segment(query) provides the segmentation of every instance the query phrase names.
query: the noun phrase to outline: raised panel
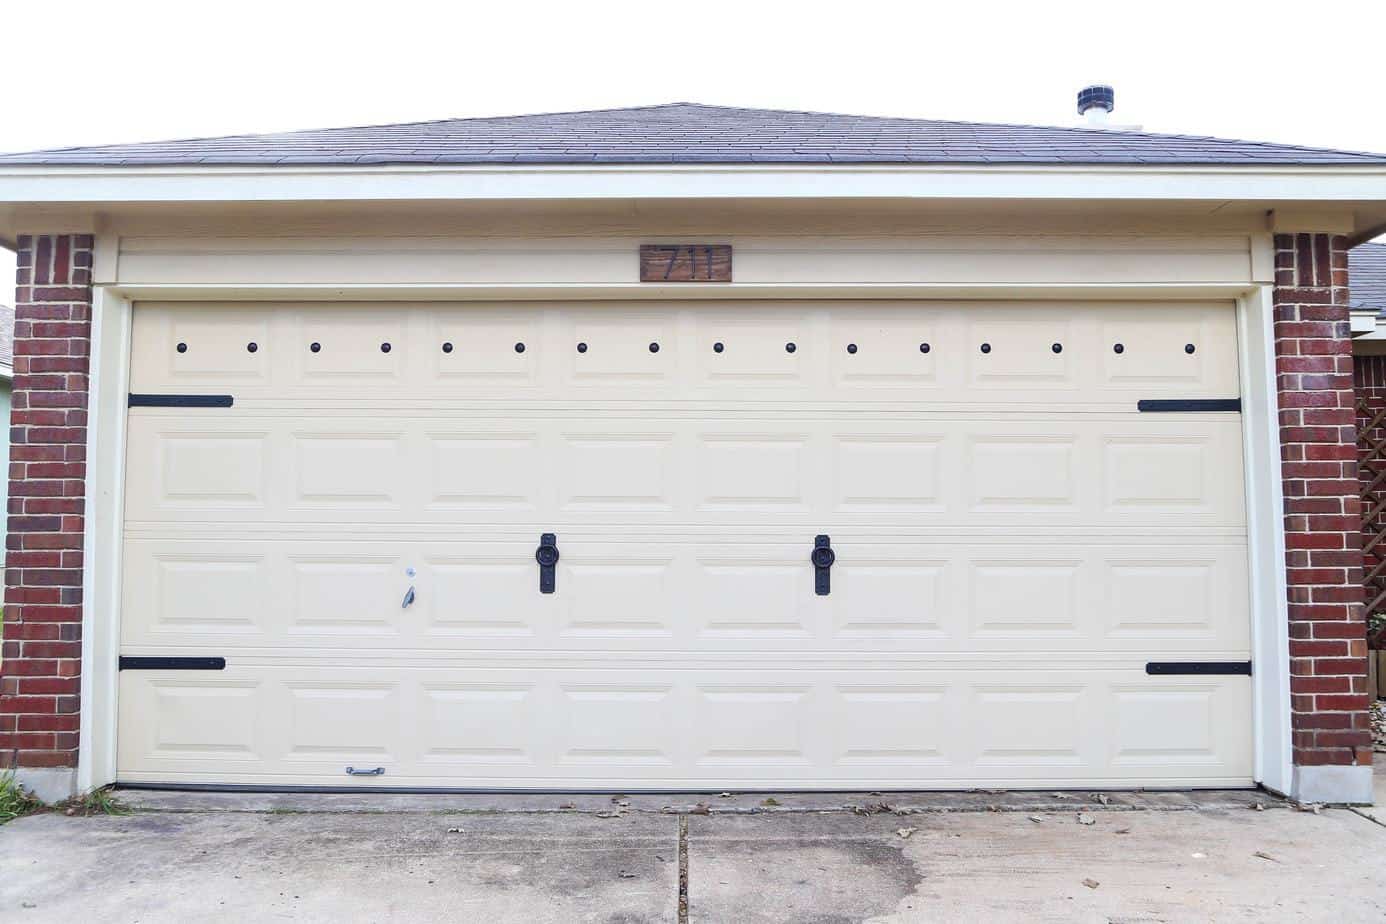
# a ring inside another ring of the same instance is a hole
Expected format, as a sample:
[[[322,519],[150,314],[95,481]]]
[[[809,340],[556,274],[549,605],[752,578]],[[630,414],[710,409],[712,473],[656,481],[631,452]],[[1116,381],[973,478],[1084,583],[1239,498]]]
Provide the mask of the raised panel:
[[[835,743],[836,763],[842,765],[904,764],[911,766],[946,764],[945,742],[948,734],[947,686],[942,685],[916,684],[843,684],[836,687]]]
[[[354,634],[387,635],[397,633],[400,604],[407,582],[393,559],[360,557],[340,560],[294,560],[292,570],[294,607],[289,628],[290,634]]]
[[[668,584],[670,561],[631,561],[624,558],[604,562],[587,559],[559,564],[567,611],[559,632],[563,636],[609,637],[640,636],[671,636],[673,631],[669,620],[673,610],[673,601]]]
[[[572,378],[576,385],[604,383],[636,383],[648,385],[670,377],[678,366],[677,342],[669,322],[658,317],[635,317],[620,314],[607,318],[581,318],[574,323],[570,341],[572,352]],[[580,352],[576,344],[584,344]]]
[[[803,318],[791,315],[776,318],[732,317],[727,309],[713,308],[695,318],[698,366],[703,383],[710,385],[761,386],[781,387],[805,384],[805,348],[808,344]],[[786,347],[794,343],[793,352]]]
[[[1075,444],[1071,438],[1057,436],[1047,439],[1031,438],[979,437],[972,440],[969,466],[972,482],[971,501],[974,507],[1011,508],[1039,508],[1074,505],[1077,501],[1074,471]]]
[[[1107,561],[1107,612],[1112,634],[1156,638],[1183,637],[1214,637],[1217,616],[1240,617],[1237,622],[1245,619],[1245,613],[1215,614],[1215,588],[1227,581],[1227,576],[1216,574],[1214,562],[1185,560],[1163,561]]]
[[[296,500],[301,503],[350,506],[395,504],[405,482],[401,468],[399,434],[318,433],[296,435],[298,475]]]
[[[159,500],[161,504],[191,506],[227,506],[250,507],[264,504],[265,454],[265,434],[261,432],[219,434],[215,433],[166,432],[154,437],[160,450],[161,472]]]
[[[623,435],[619,434],[599,435],[566,435],[559,469],[560,501],[565,509],[617,508],[669,509],[670,504],[668,471],[673,453],[672,434]]]
[[[1206,765],[1218,762],[1216,694],[1221,686],[1216,683],[1165,682],[1161,683],[1122,685],[1113,690],[1116,722],[1113,759],[1115,763]]]
[[[1021,313],[1034,314],[1026,308],[1018,312],[1001,311],[969,325],[968,340],[963,346],[969,357],[970,381],[978,387],[1016,386],[1025,387],[1071,387],[1077,384],[1072,369],[1072,323],[1064,317],[1051,314],[1042,319],[1024,319]],[[1062,347],[1058,353],[1053,350],[1055,343]]]
[[[532,684],[423,684],[419,739],[423,760],[430,763],[532,765],[535,761],[530,741],[537,717]]]
[[[1130,507],[1185,509],[1208,506],[1208,465],[1210,448],[1206,439],[1194,437],[1179,438],[1167,436],[1143,438],[1111,438],[1106,441],[1104,465],[1107,506],[1117,508]]]
[[[537,435],[532,433],[498,434],[447,434],[435,433],[428,436],[431,453],[431,504],[438,507],[474,509],[534,509],[538,502],[538,489],[543,482],[544,462]]]
[[[806,442],[802,439],[768,434],[763,437],[734,437],[718,435],[704,436],[699,448],[697,466],[700,499],[704,506],[752,509],[804,505],[802,475]]]
[[[429,635],[485,638],[524,638],[536,636],[542,616],[534,596],[537,584],[536,565],[523,559],[523,551],[517,549],[512,557],[470,556],[463,561],[429,561],[420,581],[415,607],[423,611]]]
[[[1077,636],[1079,632],[1078,591],[1078,562],[997,562],[974,562],[971,571],[971,612],[973,632],[978,635],[1002,635],[1010,637]]]
[[[644,765],[666,766],[673,763],[678,725],[670,685],[562,684],[565,720],[560,733],[559,763],[573,765]]]
[[[696,723],[701,731],[702,752],[696,763],[702,766],[731,766],[742,764],[761,766],[807,763],[805,741],[809,728],[808,703],[810,692],[806,686],[737,685],[717,686],[699,686]]]
[[[253,681],[191,680],[187,681],[155,680],[148,687],[152,696],[150,725],[154,733],[150,758],[165,759],[252,761],[259,757],[256,746],[257,702],[260,685]]]
[[[872,436],[844,436],[836,442],[836,485],[837,507],[843,510],[886,511],[935,509],[944,505],[941,482],[942,469],[941,438],[883,434]]]
[[[708,637],[743,638],[806,636],[809,631],[803,620],[800,604],[806,594],[805,582],[813,580],[808,566],[781,562],[749,562],[700,558],[699,605],[696,611],[701,634]]]
[[[289,759],[346,762],[344,766],[363,757],[384,760],[392,759],[398,733],[400,712],[397,685],[384,683],[337,684],[327,683],[289,683]]]
[[[260,621],[269,609],[266,562],[260,556],[226,557],[209,552],[202,555],[155,555],[153,561],[157,589],[152,598],[154,612],[138,619],[148,619],[149,631],[157,634],[188,633],[199,635],[222,633],[252,635],[264,632]],[[135,600],[148,606],[149,598]]]
[[[339,387],[346,381],[357,380],[377,382],[398,379],[408,359],[404,320],[398,315],[393,316],[311,312],[304,314],[298,336],[300,342],[293,344],[299,352],[304,382]],[[320,347],[316,352],[310,348],[314,342]]]
[[[835,598],[834,613],[834,630],[837,637],[895,639],[942,635],[947,562],[920,562],[873,560],[841,547],[839,553],[848,563],[835,565],[832,574],[832,594]]]
[[[890,318],[860,317],[856,313],[839,315],[832,325],[830,341],[835,382],[845,386],[904,387],[929,387],[937,381],[937,359],[932,347],[937,341],[937,327],[931,316],[916,312],[903,311]]]
[[[474,386],[503,385],[507,386],[530,385],[535,381],[541,352],[540,324],[537,310],[526,307],[510,311],[458,310],[433,315],[433,341],[429,345],[440,377]],[[451,349],[444,350],[444,344],[451,344]]]
[[[1022,767],[1081,765],[1080,744],[1084,730],[1078,703],[1084,688],[1074,685],[1034,684],[980,685],[974,688],[975,704],[971,718],[979,746],[978,765]]]

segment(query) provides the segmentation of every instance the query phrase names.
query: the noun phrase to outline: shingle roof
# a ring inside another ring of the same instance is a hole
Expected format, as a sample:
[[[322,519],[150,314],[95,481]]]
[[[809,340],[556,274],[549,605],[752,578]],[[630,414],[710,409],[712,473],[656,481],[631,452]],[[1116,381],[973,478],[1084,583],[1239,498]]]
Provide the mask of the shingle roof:
[[[1386,317],[1386,244],[1364,243],[1349,251],[1349,280],[1351,304],[1355,307],[1376,308],[1379,317]]]
[[[13,365],[13,332],[15,311],[12,306],[0,304],[0,366],[7,370],[11,369]]]
[[[67,149],[0,155],[0,165],[365,165],[398,164],[877,163],[1170,165],[1386,165],[1386,156],[1267,143],[1123,131],[903,119],[672,103],[647,107],[344,128]]]

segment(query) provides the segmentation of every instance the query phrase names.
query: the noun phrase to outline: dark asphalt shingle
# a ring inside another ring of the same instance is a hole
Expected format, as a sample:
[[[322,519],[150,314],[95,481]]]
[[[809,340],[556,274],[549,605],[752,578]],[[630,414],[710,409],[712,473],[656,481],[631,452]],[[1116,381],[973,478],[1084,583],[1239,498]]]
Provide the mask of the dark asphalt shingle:
[[[1351,304],[1355,307],[1376,308],[1379,317],[1386,317],[1386,244],[1374,243],[1364,243],[1349,251],[1349,280]]]
[[[803,163],[1191,165],[1386,165],[1386,155],[1199,137],[1121,131],[887,118],[673,103],[648,107],[330,129],[79,148],[0,155],[0,166],[37,165],[143,166],[170,165],[516,164]]]

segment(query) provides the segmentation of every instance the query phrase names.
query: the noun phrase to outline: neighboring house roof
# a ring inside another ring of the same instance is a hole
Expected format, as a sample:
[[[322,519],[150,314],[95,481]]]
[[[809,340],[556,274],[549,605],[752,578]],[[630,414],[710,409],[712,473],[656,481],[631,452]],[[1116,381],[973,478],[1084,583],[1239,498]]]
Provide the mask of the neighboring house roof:
[[[1376,243],[1364,243],[1349,251],[1349,296],[1354,307],[1376,309],[1378,317],[1386,318],[1386,244]]]
[[[1127,131],[888,118],[674,103],[648,107],[440,121],[103,146],[0,155],[0,165],[58,166],[436,164],[631,164],[896,163],[905,164],[1262,165],[1384,165],[1386,156],[1289,145]]]
[[[0,378],[7,379],[13,379],[13,334],[15,310],[12,306],[0,304]]]

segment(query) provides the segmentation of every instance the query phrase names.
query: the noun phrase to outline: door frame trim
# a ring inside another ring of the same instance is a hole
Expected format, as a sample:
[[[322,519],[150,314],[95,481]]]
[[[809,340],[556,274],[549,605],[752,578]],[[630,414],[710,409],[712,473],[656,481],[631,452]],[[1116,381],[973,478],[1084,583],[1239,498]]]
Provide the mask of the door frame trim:
[[[949,284],[881,287],[801,286],[751,293],[742,288],[698,293],[697,299],[767,297],[814,299],[850,297],[845,289],[861,298],[1055,301],[1062,298],[1089,300],[1227,300],[1235,304],[1239,370],[1243,404],[1242,427],[1254,672],[1252,679],[1253,780],[1274,792],[1289,792],[1292,776],[1289,701],[1288,609],[1271,284],[1101,284],[1074,282],[992,287]],[[119,655],[126,430],[134,299],[271,301],[304,300],[302,287],[248,284],[194,286],[94,286],[87,474],[82,667],[78,788],[84,791],[116,780],[119,685],[117,667]],[[407,301],[469,301],[501,294],[491,287],[362,287],[322,286],[338,299],[362,298]],[[568,298],[673,298],[667,293],[648,290],[615,292],[580,285],[505,291],[503,298],[518,300]],[[333,297],[322,290],[305,299]]]

